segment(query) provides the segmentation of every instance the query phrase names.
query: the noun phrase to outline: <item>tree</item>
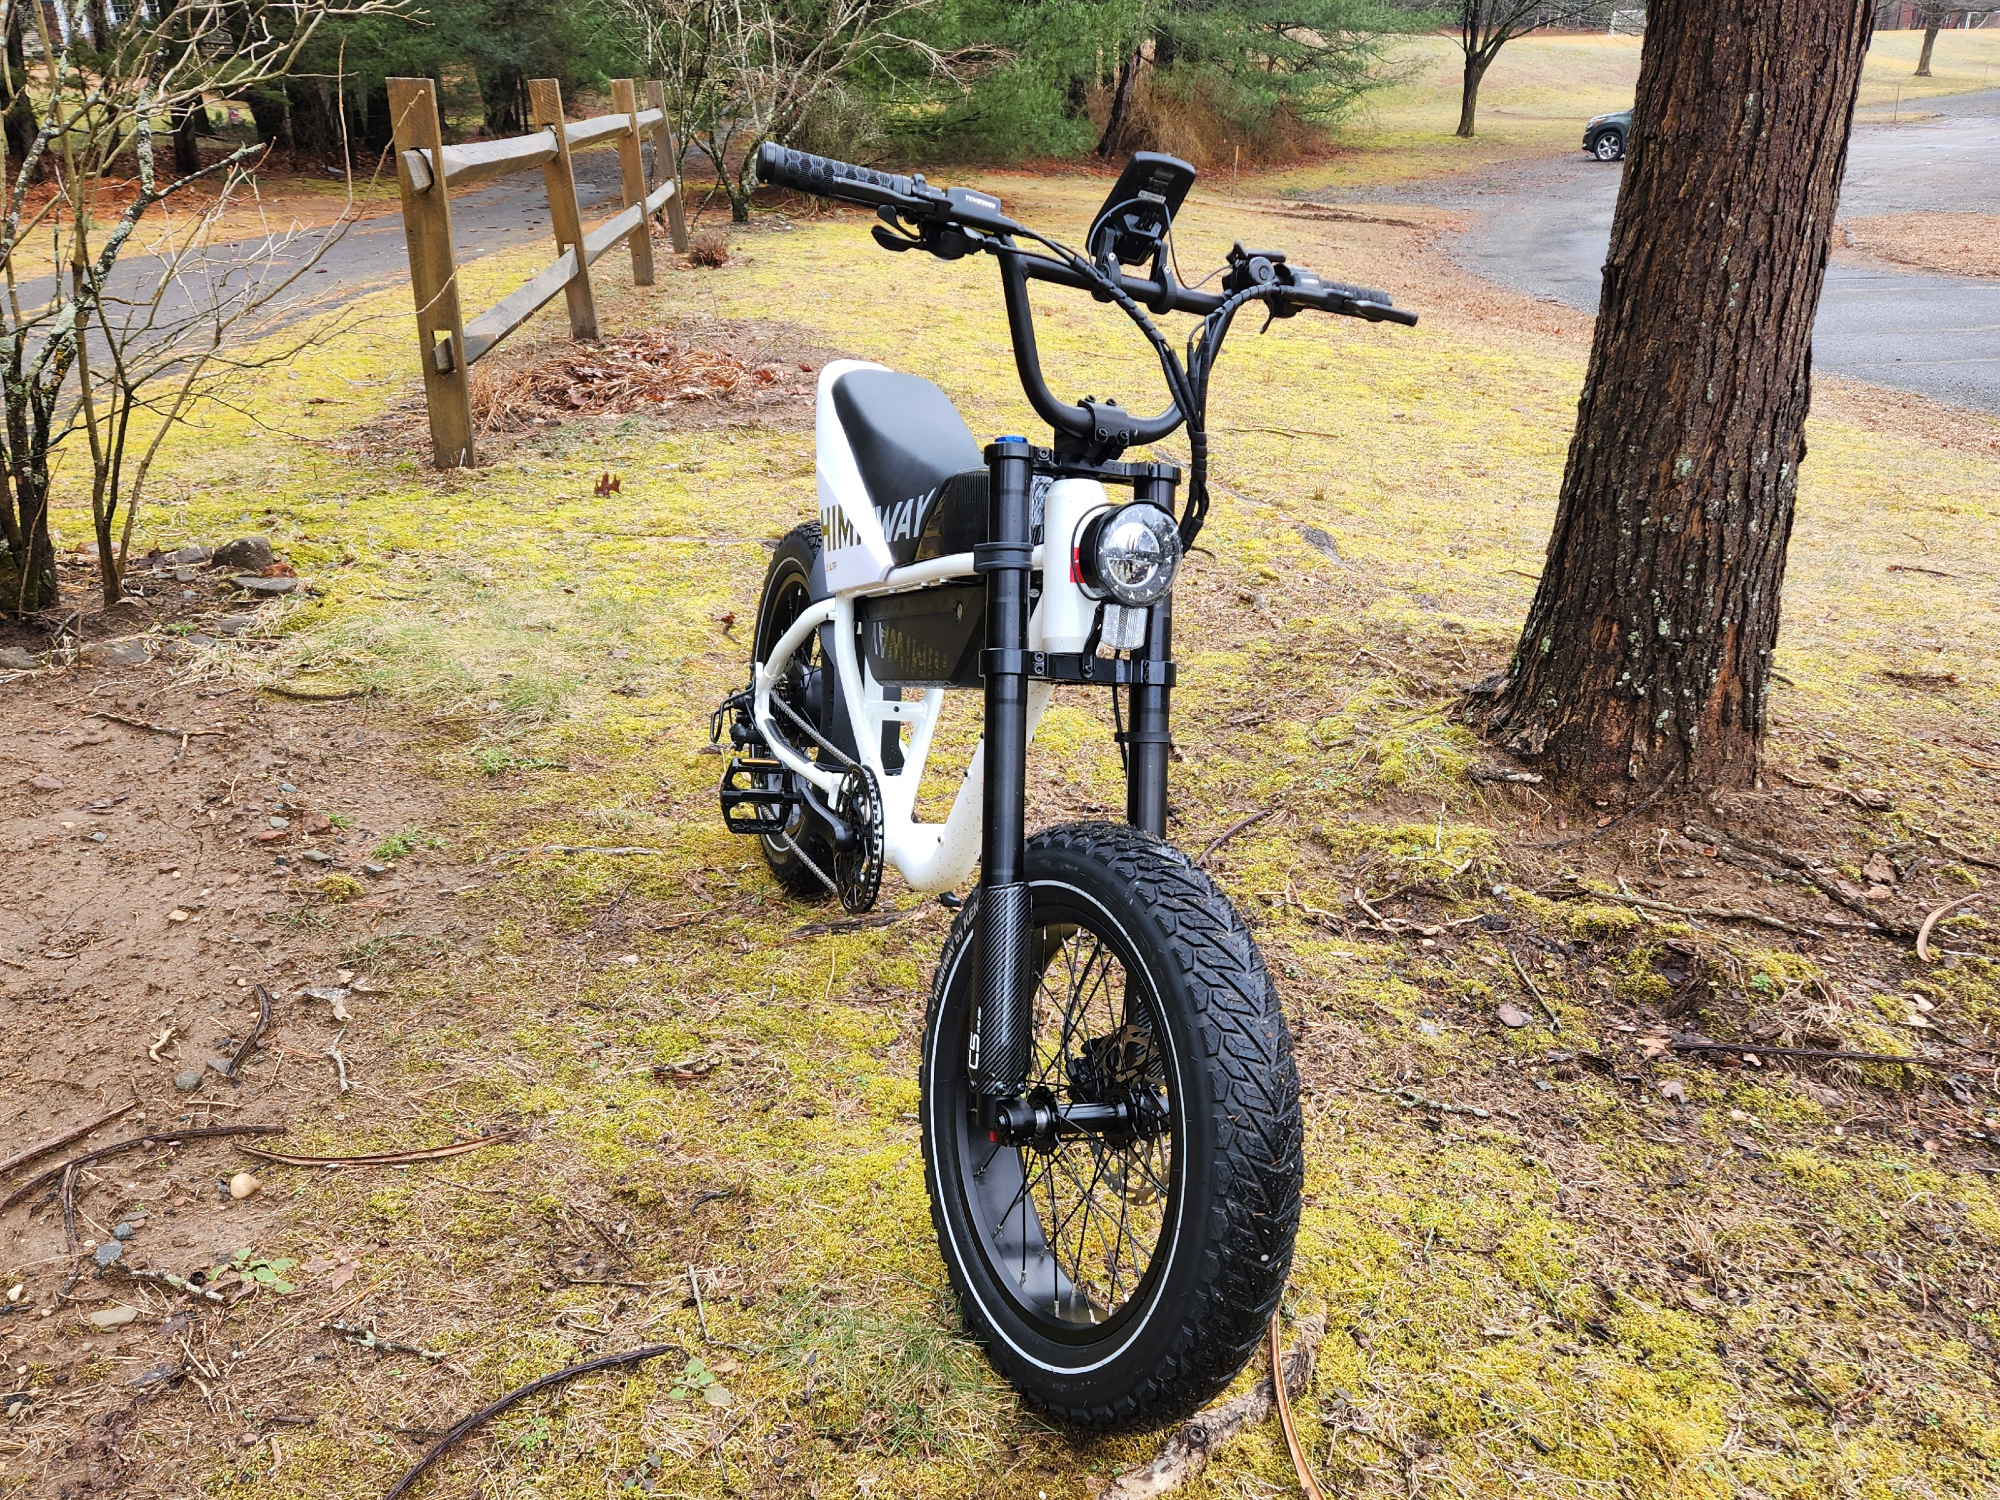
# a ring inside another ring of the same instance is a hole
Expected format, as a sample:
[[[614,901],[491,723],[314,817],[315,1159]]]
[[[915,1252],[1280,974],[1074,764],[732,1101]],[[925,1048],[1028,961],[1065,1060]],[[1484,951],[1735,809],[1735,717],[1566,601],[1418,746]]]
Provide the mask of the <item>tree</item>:
[[[708,158],[736,222],[747,222],[756,180],[756,152],[764,141],[788,138],[814,107],[864,69],[883,68],[888,54],[915,55],[935,71],[946,61],[937,50],[895,28],[928,0],[625,0],[629,24],[648,73],[662,78],[676,139]]]
[[[22,159],[0,158],[0,272],[7,294],[0,312],[0,609],[27,614],[57,602],[50,510],[54,461],[64,444],[86,450],[74,471],[88,483],[105,604],[121,598],[123,553],[150,466],[166,437],[241,359],[229,347],[251,317],[308,274],[323,245],[283,233],[251,246],[216,247],[211,233],[260,148],[247,147],[180,175],[161,176],[154,146],[211,93],[231,93],[283,76],[324,17],[386,9],[391,0],[156,0],[151,11],[130,5],[122,22],[88,0],[64,0],[75,7],[53,19],[40,3],[28,11],[46,63],[39,84],[19,75],[16,89],[35,87],[37,128]],[[213,192],[206,204],[148,237],[149,214],[164,202],[187,198],[198,185]],[[52,167],[53,195],[30,198],[26,189],[45,161]],[[13,24],[18,0],[0,0],[0,29]],[[281,357],[268,347],[253,360]]]
[[[1602,11],[1602,0],[1460,0],[1458,11],[1458,39],[1464,58],[1461,116],[1455,133],[1460,138],[1473,139],[1479,87],[1486,73],[1506,43],[1542,27],[1572,23]]]
[[[1507,677],[1484,712],[1485,726],[1519,756],[1543,761],[1576,790],[1615,804],[1643,803],[1672,786],[1696,790],[1752,783],[1767,722],[1767,699],[1810,390],[1811,337],[1872,15],[1867,0],[1655,0],[1646,33],[1627,165],[1615,216],[1593,346],[1544,571]]]
[[[1946,18],[1945,13],[1933,10],[1926,10],[1919,13],[1924,24],[1924,34],[1914,77],[1930,77],[1932,55],[1937,38]]]

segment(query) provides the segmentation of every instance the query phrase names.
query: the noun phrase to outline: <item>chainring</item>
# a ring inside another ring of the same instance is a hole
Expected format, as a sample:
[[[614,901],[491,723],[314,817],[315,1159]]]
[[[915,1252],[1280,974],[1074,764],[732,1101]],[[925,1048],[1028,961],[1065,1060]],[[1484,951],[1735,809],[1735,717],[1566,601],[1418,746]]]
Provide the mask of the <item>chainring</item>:
[[[834,807],[841,819],[858,830],[862,838],[853,850],[835,853],[832,863],[836,892],[845,911],[859,915],[872,909],[877,900],[885,859],[885,825],[884,808],[877,779],[870,769],[856,764],[846,770]]]

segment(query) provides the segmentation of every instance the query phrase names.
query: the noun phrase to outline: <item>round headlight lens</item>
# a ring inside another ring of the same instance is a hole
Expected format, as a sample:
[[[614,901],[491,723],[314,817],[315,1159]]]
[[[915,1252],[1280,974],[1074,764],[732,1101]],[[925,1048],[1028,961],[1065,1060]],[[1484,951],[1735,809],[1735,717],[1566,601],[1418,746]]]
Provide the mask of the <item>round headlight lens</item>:
[[[1168,512],[1149,502],[1134,502],[1099,514],[1086,523],[1078,550],[1083,581],[1089,588],[1127,606],[1148,606],[1167,596],[1173,585],[1183,552],[1177,526]]]

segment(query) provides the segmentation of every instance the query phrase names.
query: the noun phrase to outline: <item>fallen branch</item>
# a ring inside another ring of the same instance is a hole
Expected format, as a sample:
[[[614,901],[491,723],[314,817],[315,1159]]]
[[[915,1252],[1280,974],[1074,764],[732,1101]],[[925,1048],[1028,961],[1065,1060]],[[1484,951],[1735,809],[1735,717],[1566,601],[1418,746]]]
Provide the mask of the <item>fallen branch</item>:
[[[1491,1112],[1481,1107],[1458,1105],[1434,1100],[1410,1088],[1388,1089],[1365,1085],[1361,1085],[1362,1090],[1390,1099],[1405,1108],[1419,1108],[1449,1114],[1459,1114],[1478,1119],[1491,1119]]]
[[[303,1167],[323,1166],[332,1167],[403,1165],[448,1158],[488,1146],[508,1143],[523,1137],[523,1130],[510,1130],[493,1135],[440,1147],[361,1155],[322,1157],[283,1154],[251,1147],[242,1148],[247,1154],[280,1164]]]
[[[346,1061],[339,1048],[345,1033],[346,1025],[344,1022],[339,1033],[336,1037],[331,1047],[322,1053],[336,1063],[339,1093],[344,1094],[351,1090],[346,1070]]]
[[[283,1134],[286,1127],[279,1124],[245,1125],[203,1127],[173,1132],[161,1132],[125,1140],[96,1150],[49,1169],[21,1186],[0,1202],[0,1211],[7,1209],[58,1178],[71,1168],[78,1168],[131,1149],[201,1139],[246,1135]]]
[[[79,1139],[116,1120],[138,1105],[135,1100],[89,1123],[74,1128],[67,1132],[26,1148],[0,1162],[0,1177],[4,1177],[18,1167],[48,1152]]]
[[[269,1025],[271,1004],[271,997],[267,989],[260,984],[254,988],[260,1007],[258,1019],[250,1032],[233,1053],[226,1064],[216,1068],[235,1086],[240,1086],[237,1075],[239,1067],[248,1054],[259,1042]]]
[[[584,1375],[608,1369],[632,1365],[672,1352],[680,1352],[677,1345],[656,1344],[575,1364],[541,1377],[515,1389],[489,1405],[469,1415],[454,1426],[406,1472],[385,1496],[383,1500],[399,1500],[433,1464],[467,1435],[530,1395]]]
[[[1273,1381],[1273,1391],[1283,1433],[1305,1500],[1325,1500],[1324,1494],[1313,1475],[1293,1418],[1288,1390],[1290,1375],[1283,1381]],[[1268,1357],[1274,1370],[1283,1368],[1279,1310],[1274,1310],[1268,1333]]]
[[[1508,948],[1508,955],[1517,975],[1548,1017],[1552,1033],[1560,1030],[1560,1021],[1556,1012],[1530,976],[1513,950]]]
[[[1862,898],[1846,894],[1833,877],[1824,873],[1824,862],[1781,847],[1731,834],[1691,821],[1686,826],[1686,832],[1705,843],[1720,846],[1731,846],[1795,870],[1830,899],[1864,917],[1872,929],[1889,936],[1909,939],[1915,936],[1914,929],[1882,916]],[[1867,803],[1856,797],[1857,804],[1866,807]],[[1833,791],[1841,789],[1821,787],[1820,790]]]
[[[1767,914],[1748,909],[1707,907],[1692,907],[1640,896],[1624,891],[1617,893],[1592,891],[1604,899],[1619,901],[1636,907],[1716,920],[1746,921],[1799,936],[1818,937],[1818,933]]]
[[[361,1348],[382,1353],[398,1353],[414,1355],[433,1362],[446,1363],[451,1358],[446,1352],[426,1349],[419,1346],[379,1337],[372,1328],[336,1320],[321,1322],[320,1328],[341,1334],[343,1340]]]
[[[184,741],[191,738],[226,735],[228,731],[224,729],[187,729],[165,726],[100,710],[85,713],[84,718],[98,718],[146,731],[180,738]]]
[[[1154,1500],[1203,1473],[1214,1449],[1240,1433],[1269,1419],[1276,1401],[1274,1379],[1269,1375],[1248,1391],[1221,1405],[1199,1414],[1177,1429],[1151,1464],[1120,1476],[1103,1492],[1099,1500]],[[1311,1376],[1318,1348],[1325,1332],[1325,1317],[1318,1314],[1297,1323],[1295,1344],[1282,1361],[1283,1383],[1289,1394],[1302,1394]]]
[[[552,845],[531,846],[504,851],[492,857],[493,862],[500,863],[536,854],[563,856],[592,854],[610,857],[659,856],[666,852],[655,848],[632,846],[572,846]]]
[[[291,688],[277,683],[259,684],[260,690],[282,697],[298,701],[311,702],[331,702],[348,700],[367,696],[371,690],[366,688],[349,689],[336,691],[318,691]]]
[[[1192,863],[1198,868],[1205,868],[1207,860],[1224,845],[1239,834],[1272,815],[1278,809],[1268,808],[1241,819],[1225,830],[1207,845]]]
[[[1916,939],[1916,952],[1924,962],[1932,961],[1928,946],[1929,936],[1936,925],[1943,917],[1958,909],[1981,899],[1985,892],[1975,892],[1938,907],[1927,914],[1918,931]]]
[[[207,1287],[196,1285],[182,1277],[162,1270],[128,1268],[119,1263],[115,1263],[110,1269],[114,1273],[133,1280],[163,1285],[178,1292],[219,1304],[226,1300],[220,1291]]]
[[[1897,1064],[1955,1072],[1962,1070],[1963,1064],[1949,1060],[1934,1059],[1918,1055],[1906,1056],[1862,1052],[1846,1050],[1720,1043],[1711,1041],[1675,1039],[1668,1044],[1669,1051],[1696,1053],[1722,1052],[1759,1057],[1776,1056],[1815,1060],[1829,1060]]]
[[[787,935],[787,940],[793,940],[893,925],[925,909],[925,904],[921,902],[912,906],[819,923],[808,924],[795,929]]]

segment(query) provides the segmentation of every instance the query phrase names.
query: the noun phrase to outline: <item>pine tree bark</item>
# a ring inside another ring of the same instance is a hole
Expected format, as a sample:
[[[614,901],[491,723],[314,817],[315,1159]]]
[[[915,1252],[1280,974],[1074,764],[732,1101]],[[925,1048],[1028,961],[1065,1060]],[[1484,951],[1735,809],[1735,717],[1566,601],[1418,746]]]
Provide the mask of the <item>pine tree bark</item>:
[[[1649,13],[1627,165],[1616,211],[1593,346],[1544,571],[1509,673],[1483,717],[1510,752],[1543,762],[1571,789],[1627,807],[1670,787],[1705,789],[1752,783],[1767,721],[1767,696],[1810,392],[1811,338],[1873,7],[1866,0],[1656,0]]]

